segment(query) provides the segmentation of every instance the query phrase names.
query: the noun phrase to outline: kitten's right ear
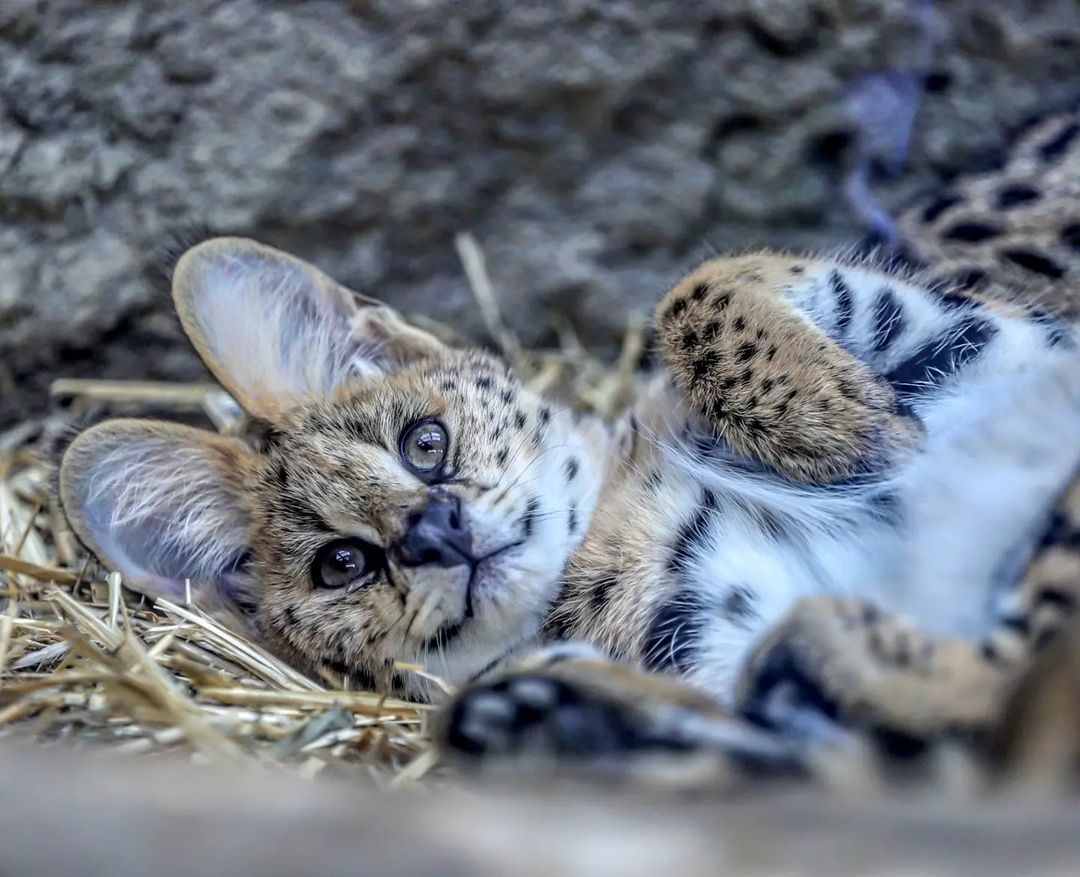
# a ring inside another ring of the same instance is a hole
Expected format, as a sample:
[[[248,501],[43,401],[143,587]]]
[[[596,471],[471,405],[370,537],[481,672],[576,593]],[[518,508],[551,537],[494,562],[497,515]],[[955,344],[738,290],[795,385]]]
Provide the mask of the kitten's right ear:
[[[391,371],[416,359],[438,355],[446,349],[436,338],[408,324],[391,308],[348,290],[311,265],[275,249],[241,238],[215,238],[193,247],[179,258],[173,276],[173,296],[183,328],[214,375],[252,416],[271,422],[279,421],[287,410],[306,398],[328,396],[347,382]]]
[[[250,554],[250,522],[245,502],[244,474],[253,461],[253,453],[239,440],[184,426],[135,419],[105,421],[79,434],[65,451],[60,464],[58,491],[65,515],[79,538],[111,569],[120,571],[127,585],[151,597],[182,601],[190,588],[196,603],[209,610],[249,611],[255,602],[255,583],[247,567]]]

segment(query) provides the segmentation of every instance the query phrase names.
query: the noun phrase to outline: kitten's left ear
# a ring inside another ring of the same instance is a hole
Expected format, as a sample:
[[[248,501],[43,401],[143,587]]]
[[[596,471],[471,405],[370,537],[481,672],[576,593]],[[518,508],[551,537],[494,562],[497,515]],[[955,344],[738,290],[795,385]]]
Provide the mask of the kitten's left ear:
[[[431,335],[407,324],[392,308],[348,290],[311,265],[272,248],[241,238],[214,238],[191,248],[179,258],[173,276],[173,296],[183,328],[213,374],[251,415],[274,423],[286,412],[304,398],[328,396],[348,382],[392,371],[410,362],[445,352],[444,345]]]

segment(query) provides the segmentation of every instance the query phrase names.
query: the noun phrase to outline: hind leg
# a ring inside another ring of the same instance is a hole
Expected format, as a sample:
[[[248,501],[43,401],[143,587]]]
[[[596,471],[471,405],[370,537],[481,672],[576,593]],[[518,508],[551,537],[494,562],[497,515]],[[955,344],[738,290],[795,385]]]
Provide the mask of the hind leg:
[[[998,626],[982,641],[933,639],[902,619],[883,613],[861,601],[822,596],[803,599],[757,648],[744,669],[738,693],[739,708],[765,723],[784,723],[786,710],[810,708],[852,725],[887,732],[895,737],[924,740],[946,732],[981,733],[990,730],[999,720],[1016,684],[1037,653],[1059,633],[1080,605],[1080,480],[1059,502],[1051,530],[1013,595],[1012,604]]]

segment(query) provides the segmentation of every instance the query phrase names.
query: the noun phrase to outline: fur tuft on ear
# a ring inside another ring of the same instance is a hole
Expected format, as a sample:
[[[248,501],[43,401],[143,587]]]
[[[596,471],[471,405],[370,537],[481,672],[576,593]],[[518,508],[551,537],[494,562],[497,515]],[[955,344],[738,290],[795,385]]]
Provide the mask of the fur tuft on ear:
[[[59,476],[59,494],[66,516],[78,536],[106,565],[121,572],[127,585],[154,598],[184,599],[188,580],[196,602],[209,610],[224,609],[249,611],[253,603],[252,582],[246,568],[250,541],[248,514],[243,502],[243,475],[252,455],[241,441],[182,426],[142,420],[109,420],[79,434],[63,455]]]
[[[173,278],[173,295],[183,328],[212,372],[250,414],[273,423],[304,398],[328,396],[350,381],[365,379],[398,367],[414,359],[435,355],[444,348],[435,338],[407,324],[392,309],[349,291],[309,264],[250,240],[239,238],[215,238],[188,250],[178,261]]]

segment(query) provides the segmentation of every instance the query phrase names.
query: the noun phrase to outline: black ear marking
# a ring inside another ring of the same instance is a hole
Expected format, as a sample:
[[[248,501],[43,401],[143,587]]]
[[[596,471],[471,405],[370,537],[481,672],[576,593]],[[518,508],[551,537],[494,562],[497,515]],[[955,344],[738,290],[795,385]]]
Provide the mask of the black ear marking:
[[[186,251],[197,245],[213,238],[233,236],[235,232],[215,228],[205,223],[195,222],[179,228],[165,235],[164,239],[152,253],[148,263],[152,274],[158,282],[163,283],[166,289],[170,286],[177,263]]]

